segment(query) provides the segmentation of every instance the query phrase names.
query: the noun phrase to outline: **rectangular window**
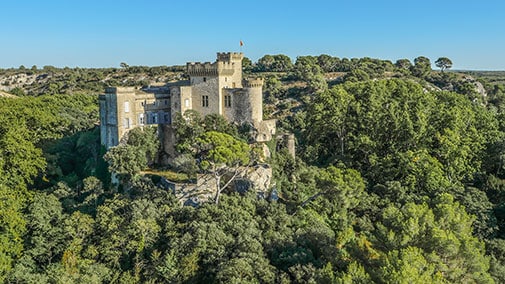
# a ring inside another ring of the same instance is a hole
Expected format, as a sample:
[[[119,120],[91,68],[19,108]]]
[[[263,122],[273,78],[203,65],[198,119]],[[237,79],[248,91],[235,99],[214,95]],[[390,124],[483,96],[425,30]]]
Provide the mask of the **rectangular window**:
[[[225,107],[229,107],[227,108],[231,107],[231,95],[225,95],[224,100]]]
[[[123,125],[125,129],[129,129],[130,127],[130,119],[128,118],[124,118],[123,123]]]
[[[202,107],[208,107],[209,105],[209,97],[207,95],[203,95],[202,98]]]
[[[144,114],[142,113],[140,114],[139,115],[139,124],[143,125],[144,123]]]
[[[152,116],[152,122],[153,124],[157,124],[158,122],[158,115],[157,113],[153,113]]]
[[[129,104],[129,102],[127,101],[125,102],[124,103],[124,112],[127,113],[130,111]]]
[[[189,99],[185,99],[184,103],[185,105],[185,107],[189,107]]]

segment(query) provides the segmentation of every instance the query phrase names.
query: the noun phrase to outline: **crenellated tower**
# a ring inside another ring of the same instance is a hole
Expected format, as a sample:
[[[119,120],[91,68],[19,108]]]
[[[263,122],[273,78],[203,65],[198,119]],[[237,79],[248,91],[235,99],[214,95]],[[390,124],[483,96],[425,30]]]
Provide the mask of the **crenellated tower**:
[[[223,90],[231,88],[242,88],[242,65],[243,53],[229,52],[226,53],[217,53],[217,60],[213,63],[208,62],[200,63],[191,62],[186,64],[187,73],[190,78],[190,85],[192,90],[193,104],[193,109],[199,111],[202,115],[206,115],[216,113],[225,116],[226,108],[230,107],[229,98],[225,97]]]

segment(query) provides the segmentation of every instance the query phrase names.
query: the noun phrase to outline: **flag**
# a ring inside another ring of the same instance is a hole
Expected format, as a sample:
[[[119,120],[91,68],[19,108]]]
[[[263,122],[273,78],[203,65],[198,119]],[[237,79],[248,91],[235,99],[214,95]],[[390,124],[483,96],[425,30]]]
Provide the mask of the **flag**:
[[[242,40],[240,40],[240,46],[242,47],[244,44]]]

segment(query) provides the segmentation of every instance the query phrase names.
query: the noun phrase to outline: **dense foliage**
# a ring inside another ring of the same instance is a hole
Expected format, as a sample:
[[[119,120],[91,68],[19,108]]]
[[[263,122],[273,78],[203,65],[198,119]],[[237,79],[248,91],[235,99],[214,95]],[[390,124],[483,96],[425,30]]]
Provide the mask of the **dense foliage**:
[[[196,207],[182,206],[173,194],[143,172],[159,163],[159,143],[156,128],[135,129],[129,133],[127,143],[113,148],[106,154],[99,141],[97,99],[94,95],[47,95],[0,99],[0,282],[21,283],[362,283],[504,283],[505,278],[505,86],[498,80],[480,80],[488,95],[483,96],[467,76],[447,71],[453,63],[447,58],[439,58],[436,64],[447,72],[432,72],[430,59],[420,56],[412,62],[402,58],[395,63],[371,58],[343,59],[326,55],[298,57],[294,63],[286,55],[267,55],[256,63],[248,62],[247,70],[265,77],[265,113],[268,118],[278,118],[280,131],[293,131],[297,140],[297,158],[291,157],[286,150],[269,143],[272,156],[268,161],[274,170],[271,197],[259,197],[253,192],[240,193],[224,191],[230,170],[253,163],[260,157],[247,143],[250,139],[246,126],[229,125],[222,117],[211,115],[203,118],[189,111],[175,120],[178,158],[174,160],[174,170],[192,175],[205,172],[214,174],[221,186],[215,200]],[[123,65],[122,73],[169,72],[166,68],[153,69]],[[110,171],[123,183],[120,187],[110,186]],[[35,67],[30,72],[42,72]],[[45,69],[56,74],[58,70]]]

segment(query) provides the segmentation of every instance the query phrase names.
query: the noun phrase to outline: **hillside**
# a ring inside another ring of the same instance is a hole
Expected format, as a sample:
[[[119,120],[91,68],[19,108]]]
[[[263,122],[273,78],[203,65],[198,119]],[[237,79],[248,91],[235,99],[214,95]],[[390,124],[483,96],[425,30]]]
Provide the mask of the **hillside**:
[[[18,99],[0,98],[0,282],[13,283],[418,283],[505,283],[505,88],[498,73],[434,71],[427,58],[419,57],[412,63],[404,58],[395,62],[370,58],[350,59],[322,55],[297,57],[295,62],[283,55],[267,55],[254,63],[243,60],[245,76],[264,78],[264,117],[278,119],[278,131],[294,133],[296,143],[296,158],[273,141],[259,147],[249,144],[251,132],[248,125],[234,125],[215,115],[201,116],[191,111],[174,120],[177,156],[169,167],[157,162],[161,154],[157,127],[132,129],[124,143],[108,150],[100,145],[97,96],[108,85],[136,86],[160,84],[186,77],[181,67],[135,67],[96,69],[77,68],[9,69],[0,71],[1,89],[16,95]],[[265,194],[224,188],[220,197],[196,206],[182,206],[171,188],[164,186],[161,177],[184,182],[212,169],[223,186],[235,173],[226,171],[238,166],[253,167],[265,162],[270,165],[272,185]],[[121,182],[119,186],[111,186],[111,173]],[[270,158],[264,156],[265,148],[272,154]]]
[[[49,66],[47,66],[42,69],[12,69],[0,70],[0,90],[22,95],[65,94],[81,93],[96,94],[102,92],[106,86],[143,86],[153,84],[158,84],[181,79],[183,75],[181,66],[166,67],[147,67],[137,66],[125,68],[106,68],[98,69],[76,68],[65,68],[61,69]]]

